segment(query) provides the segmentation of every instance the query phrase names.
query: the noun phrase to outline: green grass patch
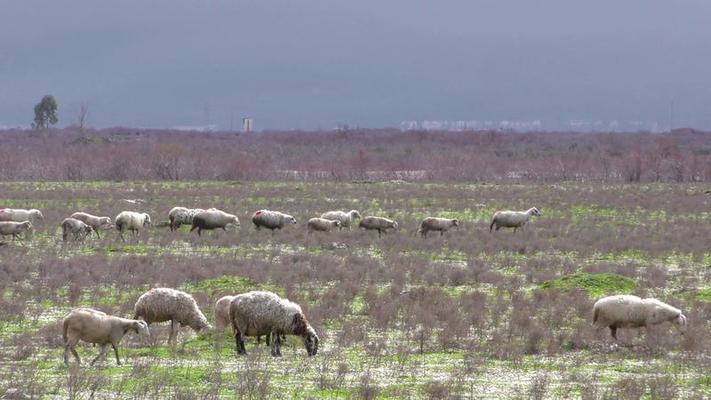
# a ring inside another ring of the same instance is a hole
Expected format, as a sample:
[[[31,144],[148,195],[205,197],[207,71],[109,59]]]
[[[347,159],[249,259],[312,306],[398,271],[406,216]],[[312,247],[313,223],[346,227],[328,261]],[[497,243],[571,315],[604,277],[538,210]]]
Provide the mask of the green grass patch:
[[[701,289],[697,291],[697,295],[696,296],[699,300],[711,302],[711,288],[704,288],[706,289]]]
[[[597,297],[608,294],[621,294],[630,293],[635,289],[636,285],[634,281],[630,278],[611,273],[603,273],[595,274],[582,272],[570,275],[567,275],[557,279],[544,282],[541,286],[544,289],[554,289],[569,290],[578,288],[586,290],[590,296]]]

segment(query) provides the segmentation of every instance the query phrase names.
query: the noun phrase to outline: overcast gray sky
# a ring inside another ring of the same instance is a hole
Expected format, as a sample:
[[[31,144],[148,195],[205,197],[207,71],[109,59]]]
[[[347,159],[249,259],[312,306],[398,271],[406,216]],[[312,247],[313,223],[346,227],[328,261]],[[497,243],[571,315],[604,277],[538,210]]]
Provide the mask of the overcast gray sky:
[[[29,125],[33,107],[45,93],[56,95],[60,106],[60,126],[73,122],[82,101],[90,105],[89,125],[162,127],[214,124],[225,129],[245,115],[254,116],[257,129],[331,128],[340,122],[368,127],[396,126],[403,120],[513,120],[542,119],[548,127],[570,119],[599,120],[655,120],[668,123],[670,102],[674,100],[675,124],[711,128],[711,1],[705,0],[535,0],[429,0],[278,0],[226,1],[167,0],[0,0],[0,125]]]

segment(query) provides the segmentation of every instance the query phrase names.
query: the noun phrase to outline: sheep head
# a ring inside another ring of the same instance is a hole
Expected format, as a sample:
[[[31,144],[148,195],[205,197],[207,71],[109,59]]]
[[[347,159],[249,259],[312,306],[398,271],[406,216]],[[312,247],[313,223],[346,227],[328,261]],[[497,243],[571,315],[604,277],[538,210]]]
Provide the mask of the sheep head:
[[[399,228],[399,226],[397,222],[395,221],[394,220],[392,225],[394,230],[398,230]]]
[[[151,225],[151,219],[148,213],[143,213],[144,218],[143,227]]]
[[[458,219],[453,219],[452,221],[452,225],[459,228],[460,224]]]
[[[674,319],[672,322],[677,325],[677,327],[682,334],[686,333],[688,327],[687,322],[688,324],[687,318],[683,313],[679,313]]]
[[[232,223],[238,227],[241,227],[240,222],[237,216],[234,216],[232,220]]]
[[[44,218],[43,214],[39,210],[35,209],[33,209],[29,211],[29,214],[33,217],[38,219],[39,220],[43,220]]]
[[[145,321],[141,320],[137,320],[133,322],[132,329],[138,334],[146,337],[150,335],[150,333],[148,325]]]
[[[531,215],[536,216],[542,216],[542,212],[538,209],[535,207],[533,207],[529,210]]]
[[[305,348],[306,348],[308,356],[315,356],[318,351],[319,339],[315,331],[312,327],[309,327],[307,335],[303,338]]]
[[[289,220],[291,224],[297,224],[297,223],[296,219],[292,216],[288,216],[288,220]]]
[[[362,218],[361,214],[356,210],[351,210],[349,213],[352,219],[356,219],[354,218],[360,219]]]

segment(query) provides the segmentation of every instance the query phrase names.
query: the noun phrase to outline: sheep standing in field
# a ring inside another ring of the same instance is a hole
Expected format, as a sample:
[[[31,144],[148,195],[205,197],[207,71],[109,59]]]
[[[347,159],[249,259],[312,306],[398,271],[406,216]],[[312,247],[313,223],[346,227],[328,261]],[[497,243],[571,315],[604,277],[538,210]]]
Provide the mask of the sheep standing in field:
[[[101,217],[90,214],[83,212],[76,212],[71,215],[71,219],[72,218],[79,220],[90,226],[94,231],[100,240],[99,230],[106,230],[113,229],[114,225],[110,217]]]
[[[19,222],[29,221],[35,223],[40,220],[44,220],[44,217],[40,210],[34,209],[15,209],[5,208],[0,210],[0,221]]]
[[[679,309],[653,298],[642,299],[636,296],[628,295],[617,295],[601,298],[593,305],[593,324],[599,327],[609,327],[611,335],[617,341],[617,328],[636,328],[643,327],[647,328],[651,326],[661,324],[668,321],[674,323],[683,334],[686,330],[687,319]]]
[[[148,324],[144,321],[127,319],[108,315],[103,312],[88,308],[79,308],[71,311],[63,320],[64,363],[68,364],[68,354],[70,350],[80,365],[81,361],[75,347],[79,340],[100,345],[101,349],[100,354],[91,362],[92,366],[97,360],[105,355],[108,343],[114,350],[117,364],[121,365],[118,353],[117,347],[126,333],[130,331],[143,335],[149,335]]]
[[[115,224],[117,229],[120,233],[120,236],[123,242],[125,242],[124,231],[129,230],[133,232],[134,236],[144,227],[151,225],[151,217],[146,213],[140,213],[128,211],[124,211],[117,215]]]
[[[497,232],[502,227],[514,228],[514,234],[518,228],[523,229],[524,225],[528,222],[531,216],[540,216],[543,214],[535,207],[533,207],[524,212],[520,211],[497,211],[494,215],[490,227],[490,232],[491,232],[495,224]]]
[[[359,228],[363,228],[366,230],[377,230],[380,238],[383,233],[387,233],[388,229],[398,230],[398,223],[395,221],[386,218],[373,216],[367,216],[361,220],[359,224]]]
[[[226,295],[219,299],[215,304],[214,310],[215,320],[215,329],[219,334],[223,334],[224,330],[227,326],[231,326],[231,322],[229,314],[229,309],[231,301],[233,300],[235,296]],[[270,344],[270,335],[267,335],[267,339],[266,342],[269,347]],[[261,336],[257,336],[257,343],[260,343]],[[285,340],[283,334],[282,336],[282,340]]]
[[[348,212],[340,211],[330,211],[325,213],[321,215],[321,218],[331,220],[335,220],[340,221],[340,225],[339,230],[344,228],[348,228],[350,230],[353,223],[355,219],[362,219],[361,214],[356,210],[352,210]]]
[[[201,236],[201,230],[210,230],[220,228],[226,231],[226,226],[232,224],[240,228],[240,222],[237,216],[215,209],[210,210],[202,211],[197,213],[193,216],[191,232],[196,229],[198,230],[198,235]]]
[[[315,231],[328,232],[332,229],[341,226],[341,222],[337,220],[332,220],[321,218],[312,218],[308,220],[307,227],[309,236]]]
[[[134,307],[134,319],[142,319],[149,325],[155,322],[161,322],[170,321],[171,325],[168,343],[174,343],[176,334],[176,323],[182,326],[190,326],[195,332],[200,332],[211,328],[206,318],[199,308],[196,302],[192,296],[184,292],[169,288],[153,288],[139,297]]]
[[[238,354],[246,354],[244,342],[245,336],[272,335],[271,352],[272,356],[281,356],[280,349],[283,335],[287,334],[301,336],[309,357],[317,354],[319,339],[315,331],[310,325],[303,313],[300,306],[271,292],[261,291],[253,291],[235,296],[230,303],[229,314],[233,329]]]
[[[188,225],[192,225],[193,221],[193,218],[196,214],[206,210],[200,209],[190,209],[183,207],[173,207],[169,212],[168,216],[170,223],[170,227],[171,231],[177,230],[180,226],[184,224]]]
[[[459,227],[459,220],[457,219],[440,218],[434,217],[428,217],[423,220],[420,225],[418,232],[422,237],[426,237],[429,231],[439,231],[441,236],[451,228],[454,227]]]
[[[61,225],[62,229],[62,238],[65,243],[68,239],[69,235],[72,233],[74,240],[83,240],[93,232],[93,228],[85,223],[77,219],[69,217],[63,220]]]
[[[269,229],[273,232],[277,229],[282,229],[287,224],[297,224],[296,220],[293,216],[276,211],[266,210],[259,210],[253,214],[252,221],[256,229],[258,230],[262,227]]]
[[[10,221],[2,221],[0,224],[0,236],[5,236],[12,235],[14,241],[19,238],[19,234],[23,232],[30,232],[33,228],[33,224],[29,221],[18,222]],[[24,234],[27,236],[27,233]]]

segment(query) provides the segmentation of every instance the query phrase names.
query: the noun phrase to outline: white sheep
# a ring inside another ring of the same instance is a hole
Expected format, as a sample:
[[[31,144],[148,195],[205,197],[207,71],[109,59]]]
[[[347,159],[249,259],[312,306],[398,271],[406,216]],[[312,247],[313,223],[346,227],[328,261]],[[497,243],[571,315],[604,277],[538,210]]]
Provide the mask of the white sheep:
[[[240,227],[240,222],[237,216],[215,209],[211,209],[196,213],[193,217],[192,223],[191,232],[196,229],[198,230],[198,235],[200,236],[202,230],[210,230],[220,228],[226,231],[226,227],[231,224],[235,225],[236,227]]]
[[[215,323],[215,329],[219,334],[223,334],[224,330],[227,326],[231,326],[229,311],[230,304],[232,300],[235,296],[226,295],[222,297],[216,302],[214,307]],[[266,342],[269,347],[270,344],[270,335],[267,335]],[[259,345],[261,336],[257,335],[257,342]],[[285,338],[282,334],[282,340],[285,340]]]
[[[533,207],[524,212],[520,211],[499,211],[495,212],[490,225],[490,232],[491,232],[495,224],[497,232],[501,227],[514,228],[514,234],[518,228],[523,228],[524,226],[529,220],[531,216],[540,216],[543,214],[535,207]]]
[[[64,359],[64,363],[68,364],[68,354],[70,350],[80,365],[81,361],[75,347],[79,340],[100,345],[101,349],[100,354],[91,362],[92,366],[97,360],[105,355],[108,343],[114,350],[117,364],[121,365],[117,348],[125,334],[130,331],[143,335],[150,335],[147,323],[143,321],[127,319],[108,315],[103,312],[88,308],[79,308],[71,311],[63,320]]]
[[[117,215],[115,225],[120,234],[121,239],[125,242],[125,239],[123,235],[124,231],[129,230],[133,232],[134,236],[144,227],[151,225],[151,217],[146,213],[140,213],[129,211],[124,211]]]
[[[600,298],[593,306],[593,325],[600,327],[609,327],[611,335],[617,341],[617,328],[636,328],[657,325],[668,321],[674,323],[682,333],[686,331],[687,319],[679,309],[653,298],[642,299],[632,295],[617,295]]]
[[[90,226],[94,231],[100,240],[99,230],[106,230],[113,229],[114,225],[110,217],[101,217],[90,214],[83,212],[74,212],[70,217],[81,221]]]
[[[176,334],[176,323],[182,327],[187,325],[197,332],[200,332],[211,328],[206,318],[199,308],[196,302],[192,296],[184,292],[169,288],[154,288],[141,295],[135,304],[134,309],[134,319],[143,319],[149,325],[155,322],[161,322],[170,321],[171,325],[168,343],[174,343]]]
[[[70,217],[63,220],[61,225],[62,229],[62,238],[65,243],[71,233],[73,236],[74,240],[83,240],[93,232],[93,228],[82,221]]]
[[[454,227],[459,227],[459,220],[457,219],[440,218],[434,217],[428,217],[423,220],[420,225],[418,232],[424,237],[426,237],[429,231],[439,231],[441,236],[451,228]]]
[[[399,230],[398,222],[386,218],[373,216],[367,216],[361,220],[359,224],[359,228],[363,228],[366,230],[378,230],[378,236],[381,237],[382,233],[387,233],[387,229]]]
[[[287,224],[297,224],[296,220],[293,216],[276,211],[266,210],[259,210],[254,213],[252,217],[252,221],[256,229],[258,230],[262,227],[269,229],[273,232],[277,229],[282,229]]]
[[[307,226],[308,234],[312,234],[315,231],[328,232],[332,229],[341,226],[341,222],[338,220],[332,220],[321,218],[312,218],[308,220]]]
[[[205,210],[201,209],[190,209],[183,207],[175,207],[170,210],[168,215],[170,223],[170,227],[171,231],[177,230],[180,226],[184,224],[188,225],[192,225],[194,215]]]
[[[33,228],[32,222],[28,221],[19,222],[9,221],[2,221],[0,224],[0,236],[5,236],[12,235],[14,241],[20,238],[19,234],[23,232],[31,232]],[[27,233],[24,234],[27,236]]]
[[[17,209],[5,208],[0,210],[0,221],[20,222],[29,221],[35,223],[40,220],[44,220],[44,217],[40,210],[34,209]]]
[[[362,219],[361,214],[356,210],[352,210],[348,212],[340,211],[330,211],[322,214],[320,218],[331,220],[338,220],[341,224],[339,230],[344,228],[348,228],[350,230],[353,223],[355,219]]]
[[[235,296],[230,303],[229,314],[233,329],[238,354],[246,354],[244,342],[245,336],[272,335],[271,352],[272,356],[281,356],[280,348],[283,335],[287,334],[301,336],[309,357],[317,354],[319,339],[315,331],[308,322],[299,305],[270,292],[262,291],[253,291]]]

